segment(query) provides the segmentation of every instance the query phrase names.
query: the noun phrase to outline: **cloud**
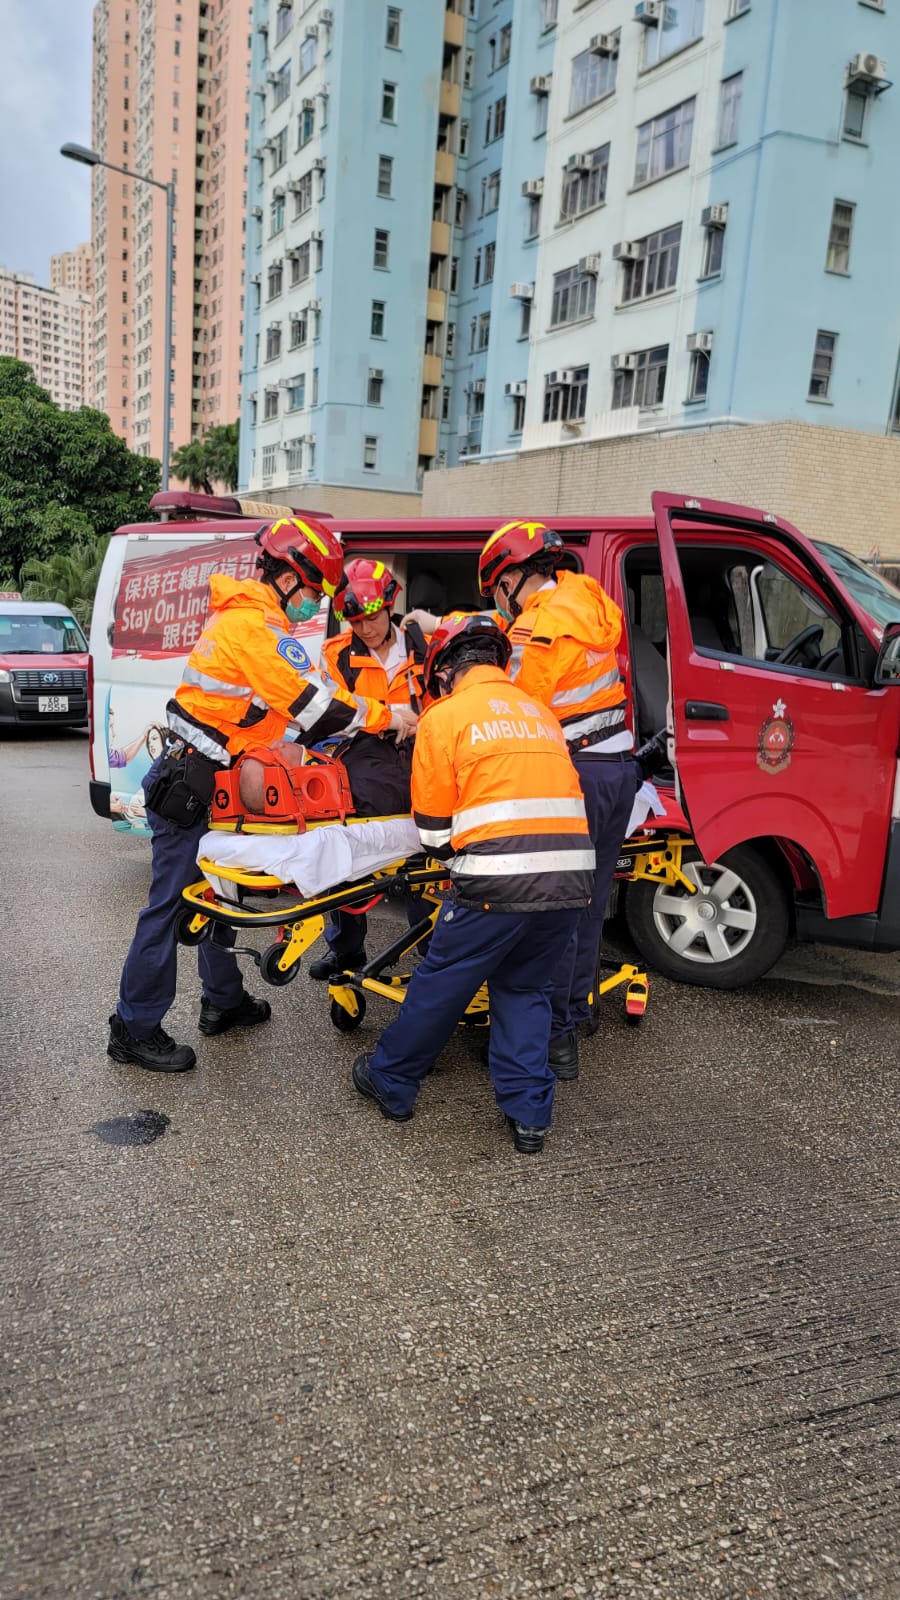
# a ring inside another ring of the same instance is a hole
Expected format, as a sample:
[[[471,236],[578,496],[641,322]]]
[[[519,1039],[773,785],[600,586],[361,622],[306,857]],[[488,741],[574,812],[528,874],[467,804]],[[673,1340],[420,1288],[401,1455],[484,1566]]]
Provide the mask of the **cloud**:
[[[80,168],[58,156],[60,145],[68,139],[90,144],[92,32],[93,0],[0,0],[0,37],[4,42],[4,80],[0,103],[0,193],[4,198],[0,217],[0,263],[18,271],[31,272],[39,282],[49,283],[49,256],[90,238],[90,175],[87,168]]]

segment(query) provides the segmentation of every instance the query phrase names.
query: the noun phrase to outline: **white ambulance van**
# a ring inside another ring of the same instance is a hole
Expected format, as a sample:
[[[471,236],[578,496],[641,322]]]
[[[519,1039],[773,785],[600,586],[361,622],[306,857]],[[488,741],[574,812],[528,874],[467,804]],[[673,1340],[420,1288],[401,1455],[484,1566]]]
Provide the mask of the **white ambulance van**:
[[[155,494],[149,506],[155,520],[121,527],[111,537],[96,593],[91,625],[88,692],[90,716],[91,804],[97,814],[112,821],[117,830],[148,833],[142,783],[151,764],[161,750],[166,728],[166,706],[208,615],[209,577],[217,571],[239,579],[253,577],[258,554],[254,534],[275,516],[295,514],[286,506],[178,491]],[[317,617],[290,630],[300,639],[313,664],[317,662],[327,623],[327,601]]]

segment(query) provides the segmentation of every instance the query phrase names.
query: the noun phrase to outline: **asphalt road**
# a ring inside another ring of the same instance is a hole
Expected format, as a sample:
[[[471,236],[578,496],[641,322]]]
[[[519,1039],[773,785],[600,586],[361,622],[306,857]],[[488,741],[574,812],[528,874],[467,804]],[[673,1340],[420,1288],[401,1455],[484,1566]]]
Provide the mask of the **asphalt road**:
[[[148,850],[90,813],[83,736],[0,741],[3,1070],[2,1246],[4,1279],[0,1594],[32,1600],[227,1597],[470,1597],[769,1596],[784,1600],[900,1596],[900,1254],[898,1250],[899,958],[798,951],[753,990],[725,997],[655,981],[644,1029],[626,1030],[616,1009],[585,1053],[581,1081],[561,1088],[554,1133],[543,1158],[516,1157],[498,1119],[484,1072],[466,1044],[451,1047],[408,1126],[389,1125],[349,1088],[349,1063],[388,1013],[375,1002],[362,1033],[347,1039],[331,1030],[324,993],[304,977],[272,997],[276,1016],[266,1030],[203,1042],[197,1072],[172,1081],[109,1062],[104,1046],[122,958],[146,887]],[[110,1147],[91,1127],[140,1109],[171,1119],[163,1136],[143,1148]],[[186,951],[172,1030],[196,1043],[197,973]]]

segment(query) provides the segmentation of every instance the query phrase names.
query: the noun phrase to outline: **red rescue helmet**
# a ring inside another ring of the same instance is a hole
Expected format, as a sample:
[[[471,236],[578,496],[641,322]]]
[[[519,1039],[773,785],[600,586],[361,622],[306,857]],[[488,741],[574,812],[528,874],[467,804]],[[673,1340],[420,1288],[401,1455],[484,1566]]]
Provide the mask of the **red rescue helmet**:
[[[335,533],[323,522],[315,518],[283,517],[262,528],[256,535],[256,541],[265,556],[285,564],[297,573],[304,586],[333,597],[340,586],[343,575],[343,552]]]
[[[336,600],[334,609],[337,620],[352,622],[371,616],[391,607],[399,591],[399,583],[383,562],[369,558],[355,558],[348,563],[344,571],[345,583]]]
[[[462,666],[468,664],[495,664],[505,669],[511,657],[512,647],[507,636],[488,613],[453,612],[443,619],[431,637],[423,664],[423,674],[426,690],[434,699],[449,693],[453,674]]]
[[[549,529],[541,522],[513,521],[502,525],[488,538],[480,554],[478,572],[480,592],[484,596],[490,596],[503,572],[511,568],[520,568],[540,557],[545,558],[548,572],[567,562],[563,538],[556,532]]]

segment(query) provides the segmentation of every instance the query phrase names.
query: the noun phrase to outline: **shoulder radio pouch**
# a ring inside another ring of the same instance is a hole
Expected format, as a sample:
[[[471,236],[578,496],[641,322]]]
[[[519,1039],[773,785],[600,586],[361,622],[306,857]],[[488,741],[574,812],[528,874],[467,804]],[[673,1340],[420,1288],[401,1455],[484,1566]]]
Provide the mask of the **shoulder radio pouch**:
[[[217,768],[214,763],[194,750],[176,747],[160,761],[154,781],[149,791],[145,792],[146,807],[162,818],[184,828],[192,827],[205,820],[213,795]]]

